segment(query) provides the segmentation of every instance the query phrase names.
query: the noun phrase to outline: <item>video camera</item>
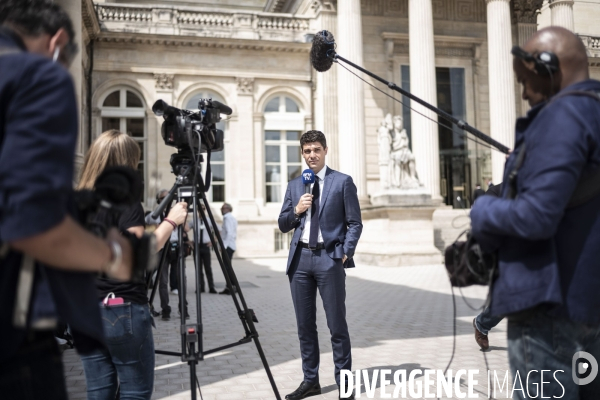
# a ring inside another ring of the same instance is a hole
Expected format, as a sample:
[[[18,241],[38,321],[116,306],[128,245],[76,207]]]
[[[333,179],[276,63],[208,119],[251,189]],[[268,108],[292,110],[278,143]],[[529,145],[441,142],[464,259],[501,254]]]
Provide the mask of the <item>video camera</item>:
[[[123,211],[140,201],[143,186],[140,178],[136,171],[127,167],[111,167],[104,170],[96,179],[93,190],[81,190],[75,192],[76,219],[88,230],[101,238],[105,238],[109,229],[113,227],[118,228],[119,219]],[[127,238],[132,247],[133,255],[132,282],[145,282],[146,273],[152,273],[156,267],[156,240],[154,235],[144,235],[140,238],[128,232],[122,232],[123,236]]]
[[[156,101],[152,108],[153,112],[158,116],[163,116],[164,120],[161,129],[161,134],[166,145],[174,147],[181,151],[182,150],[190,149],[194,151],[206,152],[210,150],[211,152],[222,151],[224,147],[223,136],[223,131],[216,128],[216,123],[221,121],[220,114],[230,115],[232,112],[231,108],[217,101],[210,99],[200,99],[198,106],[199,112],[179,109],[168,105],[165,101],[161,100]]]

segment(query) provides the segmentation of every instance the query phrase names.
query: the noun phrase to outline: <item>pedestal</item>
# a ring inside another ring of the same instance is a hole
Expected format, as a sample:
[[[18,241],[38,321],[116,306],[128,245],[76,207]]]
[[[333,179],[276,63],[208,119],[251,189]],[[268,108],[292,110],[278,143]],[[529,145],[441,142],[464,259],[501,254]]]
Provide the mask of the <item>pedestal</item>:
[[[437,207],[431,206],[375,206],[362,210],[363,230],[354,258],[359,262],[371,265],[384,266],[407,266],[441,264],[442,260],[442,254],[434,245],[434,231],[432,219],[433,214]]]

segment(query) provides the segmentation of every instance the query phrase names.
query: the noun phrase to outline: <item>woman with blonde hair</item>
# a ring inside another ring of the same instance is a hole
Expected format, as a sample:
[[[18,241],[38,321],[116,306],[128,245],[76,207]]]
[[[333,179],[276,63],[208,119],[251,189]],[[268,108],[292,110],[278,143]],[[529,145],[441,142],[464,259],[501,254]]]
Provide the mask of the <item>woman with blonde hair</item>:
[[[102,301],[100,306],[102,315],[107,348],[96,350],[81,357],[86,377],[88,399],[97,400],[114,399],[119,388],[121,399],[151,399],[154,380],[154,345],[152,333],[153,322],[148,304],[146,283],[120,282],[103,276],[97,279],[97,288]],[[78,189],[91,189],[97,177],[105,168],[115,166],[126,166],[135,170],[140,160],[140,149],[136,141],[126,134],[117,130],[110,130],[101,134],[92,145],[86,156]],[[135,203],[123,212],[117,220],[106,213],[99,212],[96,220],[104,225],[117,226],[123,232],[127,231],[138,236],[144,233],[144,211],[141,203]],[[187,216],[187,204],[182,202],[175,205],[154,232],[157,243],[157,251],[161,249],[177,226],[184,223]]]

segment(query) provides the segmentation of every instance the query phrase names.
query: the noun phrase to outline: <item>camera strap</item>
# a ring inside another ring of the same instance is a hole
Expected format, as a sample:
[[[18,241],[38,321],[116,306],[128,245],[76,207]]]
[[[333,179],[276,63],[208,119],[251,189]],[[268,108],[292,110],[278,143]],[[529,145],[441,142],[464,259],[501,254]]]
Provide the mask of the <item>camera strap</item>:
[[[209,147],[207,150],[207,166],[206,175],[205,173],[206,178],[204,190],[204,193],[208,191],[210,187],[212,175],[211,170],[211,150]]]
[[[13,316],[13,325],[18,328],[25,328],[26,326],[35,275],[35,260],[28,255],[22,254],[21,264],[18,277],[17,286]],[[8,243],[0,243],[0,260],[5,258],[11,249]]]

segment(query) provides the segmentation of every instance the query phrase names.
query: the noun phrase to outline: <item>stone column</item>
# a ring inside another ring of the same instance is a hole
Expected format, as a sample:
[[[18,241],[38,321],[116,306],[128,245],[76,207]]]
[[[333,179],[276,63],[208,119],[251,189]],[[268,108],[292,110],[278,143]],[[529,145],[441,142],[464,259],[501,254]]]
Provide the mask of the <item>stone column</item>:
[[[63,8],[69,16],[72,22],[75,35],[74,41],[80,46],[82,46],[82,4],[81,0],[58,0],[57,4]],[[84,73],[82,62],[82,49],[75,55],[69,70],[72,76],[75,88],[79,113],[82,111],[82,89]],[[85,133],[86,129],[79,129],[79,138],[76,150],[76,164],[81,165],[83,160],[83,153],[85,152],[86,142]],[[80,118],[80,125],[84,119]]]
[[[340,171],[351,176],[357,186],[359,199],[363,202],[367,202],[366,171],[366,156],[364,97],[363,82],[346,70],[338,69],[338,109],[339,147],[338,151]],[[337,51],[340,55],[358,65],[363,66],[363,44],[360,0],[345,0],[338,2],[338,33],[336,37]]]
[[[487,21],[489,81],[490,124],[492,137],[509,148],[513,148],[514,142],[514,126],[516,117],[514,76],[512,66],[512,58],[510,51],[512,46],[511,23],[509,0],[487,0]],[[497,184],[502,182],[505,162],[505,155],[492,149],[492,183]]]
[[[516,21],[517,29],[517,44],[522,47],[533,35],[537,30],[537,17],[543,4],[543,0],[513,0],[514,20]],[[519,84],[515,82],[518,106],[517,107],[517,112],[521,115],[525,115],[530,108],[527,101],[521,99],[520,92],[521,88]]]
[[[550,0],[549,5],[551,12],[551,22],[553,26],[560,26],[570,30],[574,32],[573,0]]]
[[[412,94],[435,106],[437,105],[437,97],[432,7],[432,0],[409,0],[409,33],[410,85]],[[412,148],[415,158],[417,172],[420,180],[431,194],[432,198],[436,200],[441,199],[440,192],[439,141],[438,135],[437,115],[431,111],[411,100],[411,126]],[[417,113],[417,111],[432,119],[432,121]]]
[[[340,147],[339,149],[338,115],[338,102],[337,83],[338,67],[334,65],[330,70],[323,73],[314,71],[316,88],[315,95],[315,108],[314,112],[315,122],[315,129],[324,132],[327,138],[328,146],[331,150],[327,156],[327,165],[336,170],[340,168],[339,161]],[[323,2],[319,13],[320,24],[317,29],[322,30],[324,29],[332,32],[337,40],[337,22],[336,11],[332,3],[328,2]]]
[[[229,142],[226,149],[226,198],[230,198],[235,210],[235,214],[238,220],[248,218],[256,217],[258,213],[255,191],[255,173],[256,167],[254,158],[248,155],[255,146],[254,117],[254,78],[236,78],[237,88],[237,98],[236,107],[238,111],[237,120],[231,123],[232,127],[229,133]]]

